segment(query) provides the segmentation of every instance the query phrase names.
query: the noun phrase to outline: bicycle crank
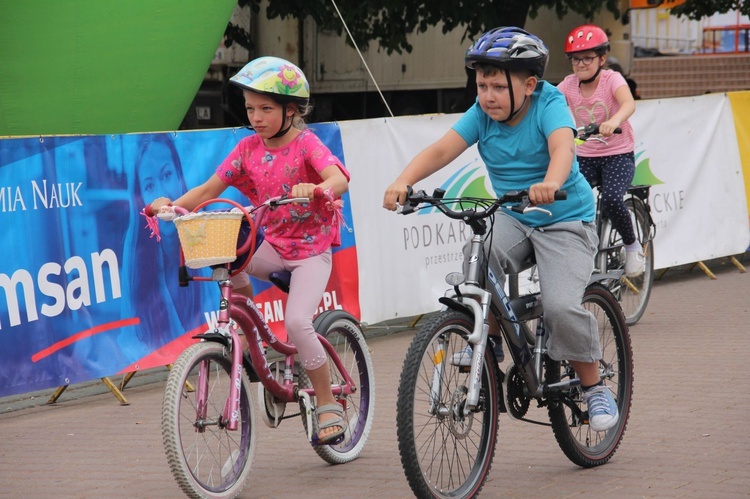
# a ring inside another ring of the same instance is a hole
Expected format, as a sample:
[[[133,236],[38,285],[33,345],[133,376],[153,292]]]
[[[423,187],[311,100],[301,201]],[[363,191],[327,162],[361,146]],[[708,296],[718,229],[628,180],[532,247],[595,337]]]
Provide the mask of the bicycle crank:
[[[525,382],[518,368],[515,364],[511,364],[505,374],[503,390],[505,397],[505,402],[508,414],[514,419],[522,420],[527,413],[531,402],[531,398],[525,388]]]

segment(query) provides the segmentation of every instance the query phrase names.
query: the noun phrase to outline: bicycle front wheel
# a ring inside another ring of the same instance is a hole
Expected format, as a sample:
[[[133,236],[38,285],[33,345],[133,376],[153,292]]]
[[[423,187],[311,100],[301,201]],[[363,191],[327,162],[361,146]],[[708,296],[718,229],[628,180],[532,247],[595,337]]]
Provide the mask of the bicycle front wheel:
[[[228,398],[230,385],[231,359],[225,347],[221,344],[213,342],[201,342],[191,346],[183,352],[174,364],[167,380],[163,403],[162,424],[163,442],[172,474],[185,494],[195,498],[233,498],[243,490],[249,478],[256,446],[256,428],[252,394],[246,373],[242,369],[237,431],[227,430],[227,421],[223,416],[225,404]],[[196,398],[201,385],[205,390],[205,401],[200,408]],[[201,371],[206,373],[205,380],[198,375]]]
[[[452,358],[469,344],[464,340],[473,330],[473,319],[456,311],[446,311],[438,314],[422,327],[412,341],[403,364],[397,402],[397,436],[402,464],[409,484],[416,497],[423,498],[474,497],[479,493],[488,477],[495,451],[498,425],[499,393],[500,374],[491,349],[485,350],[478,405],[469,412],[465,411],[470,380],[469,368],[453,365]]]
[[[337,397],[337,401],[342,405],[348,427],[343,441],[337,444],[312,446],[314,450],[322,459],[331,464],[342,464],[356,459],[362,451],[369,436],[374,419],[375,395],[374,370],[369,350],[365,342],[363,332],[354,320],[342,317],[333,321],[325,331],[319,333],[328,340],[351,377],[357,390],[351,394]],[[337,385],[343,385],[346,381],[333,363],[329,358],[329,367],[331,383]],[[311,384],[305,373],[300,373],[300,385],[309,387]],[[302,415],[303,424],[307,431],[307,419]]]
[[[549,403],[548,412],[556,440],[564,453],[573,463],[586,468],[604,464],[610,460],[619,446],[627,426],[631,405],[633,385],[633,373],[632,350],[629,333],[619,306],[609,290],[598,284],[592,284],[587,289],[583,298],[583,307],[594,315],[598,325],[602,356],[599,366],[604,382],[613,392],[619,412],[619,420],[615,426],[604,432],[597,432],[590,429],[580,386],[569,389],[562,397]],[[555,361],[547,358],[545,364],[546,383],[550,384],[574,377],[575,373],[568,363]]]
[[[645,258],[645,271],[637,277],[629,277],[624,275],[617,281],[612,282],[609,287],[619,302],[628,325],[634,325],[640,320],[644,313],[650,297],[654,274],[653,234],[651,220],[648,210],[644,202],[639,198],[632,196],[623,201],[628,211],[636,237],[642,246]],[[624,270],[625,252],[621,235],[612,227],[611,222],[607,221],[603,233],[604,239],[603,243],[608,247],[613,248],[607,258],[607,270]]]

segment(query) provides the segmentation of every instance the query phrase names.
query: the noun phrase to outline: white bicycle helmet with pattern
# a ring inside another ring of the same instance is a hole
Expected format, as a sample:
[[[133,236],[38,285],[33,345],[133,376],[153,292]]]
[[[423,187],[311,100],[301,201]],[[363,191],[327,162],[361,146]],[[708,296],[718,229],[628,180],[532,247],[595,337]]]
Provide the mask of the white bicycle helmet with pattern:
[[[268,56],[255,59],[244,66],[237,74],[230,78],[231,83],[249,91],[269,96],[281,105],[282,123],[280,129],[270,138],[277,138],[286,134],[292,127],[294,123],[294,117],[287,116],[288,105],[292,103],[304,107],[308,106],[310,95],[309,84],[301,69],[287,60],[275,57]]]
[[[271,96],[281,102],[294,102],[306,104],[310,96],[309,84],[301,69],[287,60],[275,57],[266,56],[255,59],[243,67],[237,74],[230,78],[230,82],[244,89]]]

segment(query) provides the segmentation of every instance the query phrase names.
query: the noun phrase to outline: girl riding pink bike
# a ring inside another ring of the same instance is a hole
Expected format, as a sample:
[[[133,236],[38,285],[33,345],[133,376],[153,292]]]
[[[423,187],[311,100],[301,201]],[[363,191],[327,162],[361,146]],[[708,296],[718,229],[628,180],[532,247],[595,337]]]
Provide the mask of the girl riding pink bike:
[[[259,206],[269,199],[287,195],[310,200],[305,204],[288,204],[268,213],[263,223],[265,240],[257,250],[245,271],[231,278],[236,292],[251,298],[253,293],[248,274],[266,281],[274,271],[289,271],[292,275],[285,315],[286,330],[300,354],[301,363],[310,379],[318,400],[316,414],[319,430],[314,442],[324,445],[334,441],[346,432],[347,424],[330,388],[328,357],[314,330],[312,319],[324,292],[331,270],[331,246],[340,244],[339,226],[341,222],[341,214],[335,201],[348,189],[349,173],[340,160],[334,156],[312,131],[305,129],[303,118],[308,111],[309,85],[302,71],[290,62],[274,57],[262,57],[250,62],[229,81],[243,89],[247,116],[255,134],[242,139],[205,183],[192,189],[178,199],[158,198],[150,206],[155,213],[171,204],[191,211],[203,201],[218,197],[229,186],[237,187],[254,205]],[[326,194],[316,198],[315,192]]]

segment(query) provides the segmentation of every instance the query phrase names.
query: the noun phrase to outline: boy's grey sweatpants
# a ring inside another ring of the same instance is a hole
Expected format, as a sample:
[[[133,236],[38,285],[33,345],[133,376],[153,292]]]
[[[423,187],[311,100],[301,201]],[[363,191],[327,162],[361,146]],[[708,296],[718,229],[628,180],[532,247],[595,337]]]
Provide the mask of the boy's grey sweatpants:
[[[597,323],[593,315],[582,307],[581,303],[583,294],[593,270],[595,253],[599,244],[594,224],[579,221],[561,222],[538,228],[533,228],[525,225],[510,215],[499,212],[495,218],[492,236],[485,241],[485,251],[489,250],[489,263],[497,277],[504,279],[506,274],[514,274],[524,270],[524,261],[528,261],[531,255],[535,256],[543,302],[545,326],[549,334],[547,344],[549,356],[555,360],[569,360],[585,362],[592,362],[601,359],[601,350]],[[464,248],[465,256],[469,248],[468,243]]]

